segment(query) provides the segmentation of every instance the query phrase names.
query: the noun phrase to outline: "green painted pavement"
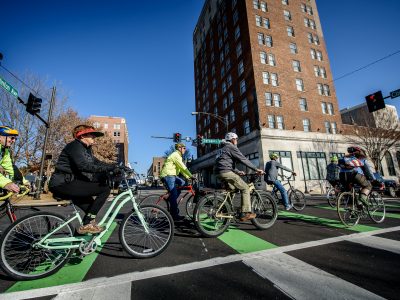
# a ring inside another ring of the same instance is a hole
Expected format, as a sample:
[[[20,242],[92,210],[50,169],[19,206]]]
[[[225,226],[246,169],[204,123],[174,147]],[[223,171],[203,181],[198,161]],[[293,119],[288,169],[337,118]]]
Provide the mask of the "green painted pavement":
[[[277,248],[278,246],[252,235],[244,231],[231,226],[225,233],[217,238],[222,241],[236,251],[240,253],[246,253],[264,250],[268,249]]]
[[[385,216],[385,218],[391,218],[400,219],[400,213],[387,213],[386,211]],[[333,210],[337,211],[337,209],[335,208],[329,207],[331,206],[318,205],[313,207],[324,209]],[[381,216],[384,214],[382,213],[375,213],[376,215]],[[386,205],[385,203],[385,207],[389,207]]]
[[[303,220],[303,221],[316,223],[327,226],[332,227],[346,229],[358,232],[364,232],[373,231],[381,228],[375,227],[364,225],[358,225],[351,227],[347,227],[342,224],[341,221],[324,218],[301,214],[284,211],[279,211],[279,215],[296,219]]]
[[[16,283],[6,291],[9,292],[14,292],[27,290],[54,286],[80,282],[83,280],[87,273],[99,254],[103,247],[105,243],[109,238],[113,232],[116,227],[117,223],[113,222],[108,231],[102,239],[102,245],[98,247],[96,252],[84,257],[82,261],[75,265],[68,264],[62,268],[56,273],[48,277],[40,279],[28,281],[21,281]],[[71,259],[74,260],[73,256]]]

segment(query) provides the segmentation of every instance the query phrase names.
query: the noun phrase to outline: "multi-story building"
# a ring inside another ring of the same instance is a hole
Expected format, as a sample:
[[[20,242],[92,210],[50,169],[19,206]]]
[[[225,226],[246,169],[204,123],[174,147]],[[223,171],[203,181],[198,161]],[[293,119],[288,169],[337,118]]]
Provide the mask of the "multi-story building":
[[[152,163],[150,167],[147,172],[147,177],[149,181],[155,185],[158,185],[160,182],[160,173],[163,166],[166,158],[164,157],[153,157]]]
[[[352,125],[365,126],[377,128],[381,127],[386,129],[389,128],[395,128],[400,130],[398,120],[398,116],[396,107],[391,105],[386,105],[386,107],[380,110],[370,113],[366,103],[361,104],[353,107],[348,107],[344,109],[340,110],[343,125],[344,124],[348,124]]]
[[[128,147],[129,141],[127,124],[125,119],[120,117],[102,116],[95,116],[93,115],[88,118],[93,122],[93,126],[100,129],[106,133],[111,137],[117,148],[118,152],[118,156],[117,160],[120,164],[121,161],[125,166],[129,162],[128,157]]]
[[[325,178],[326,163],[331,155],[343,155],[347,146],[340,133],[342,124],[324,37],[315,0],[206,0],[193,34],[196,111],[200,112],[196,118],[197,133],[205,137],[222,138],[226,131],[225,127],[239,135],[239,149],[261,169],[269,158],[269,152],[279,152],[282,162],[300,174],[299,179],[306,186],[321,186]],[[212,166],[214,162],[215,146],[208,145],[204,147],[198,147],[198,159],[192,163],[192,168],[202,173],[206,184],[213,184]]]

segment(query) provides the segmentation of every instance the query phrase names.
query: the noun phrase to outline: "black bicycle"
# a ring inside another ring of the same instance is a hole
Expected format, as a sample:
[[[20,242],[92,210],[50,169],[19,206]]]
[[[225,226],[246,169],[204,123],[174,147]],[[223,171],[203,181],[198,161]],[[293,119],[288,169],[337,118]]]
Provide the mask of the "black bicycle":
[[[291,182],[292,176],[293,178],[293,182],[295,179],[295,175],[288,176],[282,175],[278,175],[282,178],[283,186],[289,185],[288,186],[290,187],[287,189],[288,195],[289,205],[292,205],[293,207],[296,211],[300,211],[304,209],[306,205],[306,199],[304,193],[292,186]],[[271,193],[277,204],[282,201],[282,196],[279,190],[274,186]]]

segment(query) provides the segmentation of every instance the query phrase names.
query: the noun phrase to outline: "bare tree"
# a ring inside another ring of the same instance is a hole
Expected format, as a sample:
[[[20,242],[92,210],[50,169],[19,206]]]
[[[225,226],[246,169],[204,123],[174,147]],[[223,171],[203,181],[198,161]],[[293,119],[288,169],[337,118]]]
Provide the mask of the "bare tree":
[[[376,170],[381,170],[381,162],[387,152],[391,150],[400,140],[400,129],[397,116],[395,118],[389,113],[382,112],[376,122],[376,127],[370,126],[359,126],[355,125],[352,130],[346,138],[347,142],[351,144],[358,145],[365,149],[367,154],[372,161]]]

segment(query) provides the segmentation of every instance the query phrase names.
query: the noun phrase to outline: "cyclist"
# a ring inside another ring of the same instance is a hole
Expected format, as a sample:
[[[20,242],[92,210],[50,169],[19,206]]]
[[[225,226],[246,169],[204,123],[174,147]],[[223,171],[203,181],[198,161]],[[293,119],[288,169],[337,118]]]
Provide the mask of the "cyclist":
[[[354,183],[360,185],[361,189],[360,193],[359,200],[365,204],[367,203],[368,196],[371,190],[372,190],[372,186],[369,180],[374,181],[376,180],[374,176],[368,161],[367,162],[365,151],[361,148],[357,146],[352,146],[347,148],[348,154],[339,160],[339,165],[341,169],[339,176],[342,183],[346,186],[350,183]]]
[[[113,171],[117,174],[119,170],[116,164],[109,164],[101,161],[94,157],[92,151],[92,147],[96,138],[104,135],[103,133],[95,130],[94,127],[86,125],[78,125],[73,129],[73,133],[74,140],[65,146],[61,153],[55,166],[55,170],[49,182],[49,189],[54,194],[62,197],[71,198],[73,203],[82,209],[85,213],[83,220],[83,225],[77,230],[79,234],[93,233],[92,234],[101,232],[105,229],[98,225],[95,220],[97,214],[103,206],[111,191],[106,181],[99,180],[100,176],[104,176],[107,172]]]
[[[265,168],[265,172],[264,181],[268,184],[272,185],[280,191],[283,204],[284,204],[286,210],[289,210],[293,207],[290,203],[289,205],[288,194],[286,190],[282,184],[277,178],[278,174],[278,169],[282,169],[286,171],[290,172],[294,175],[296,175],[296,173],[292,170],[286,167],[277,161],[278,157],[280,156],[276,153],[271,153],[270,156],[270,161],[266,163]]]
[[[331,162],[332,163],[328,164],[327,169],[326,180],[335,188],[339,181],[340,166],[338,164],[338,158],[337,156],[333,156],[332,158],[331,156]]]
[[[238,189],[241,193],[241,211],[240,220],[243,221],[254,219],[257,214],[252,213],[250,197],[250,190],[248,184],[241,179],[239,175],[245,175],[245,172],[236,169],[236,163],[241,163],[260,174],[264,174],[264,171],[254,166],[241,152],[237,147],[238,137],[236,133],[230,132],[225,135],[225,144],[218,152],[214,168],[215,173],[219,179],[227,183],[230,189]]]
[[[179,215],[179,211],[177,201],[181,191],[176,187],[185,185],[185,180],[179,177],[180,174],[187,179],[195,179],[191,173],[183,162],[182,158],[186,150],[186,146],[180,142],[175,145],[175,151],[169,155],[165,161],[160,173],[161,180],[169,192],[169,196],[168,200],[170,204],[170,211],[171,215],[175,221],[181,221],[186,218]]]
[[[5,126],[0,126],[0,187],[11,192],[19,193],[20,189],[18,185],[14,182],[18,180],[22,182],[27,185],[28,183],[22,176],[20,172],[13,163],[11,156],[10,148],[14,143],[19,134],[18,130]]]

